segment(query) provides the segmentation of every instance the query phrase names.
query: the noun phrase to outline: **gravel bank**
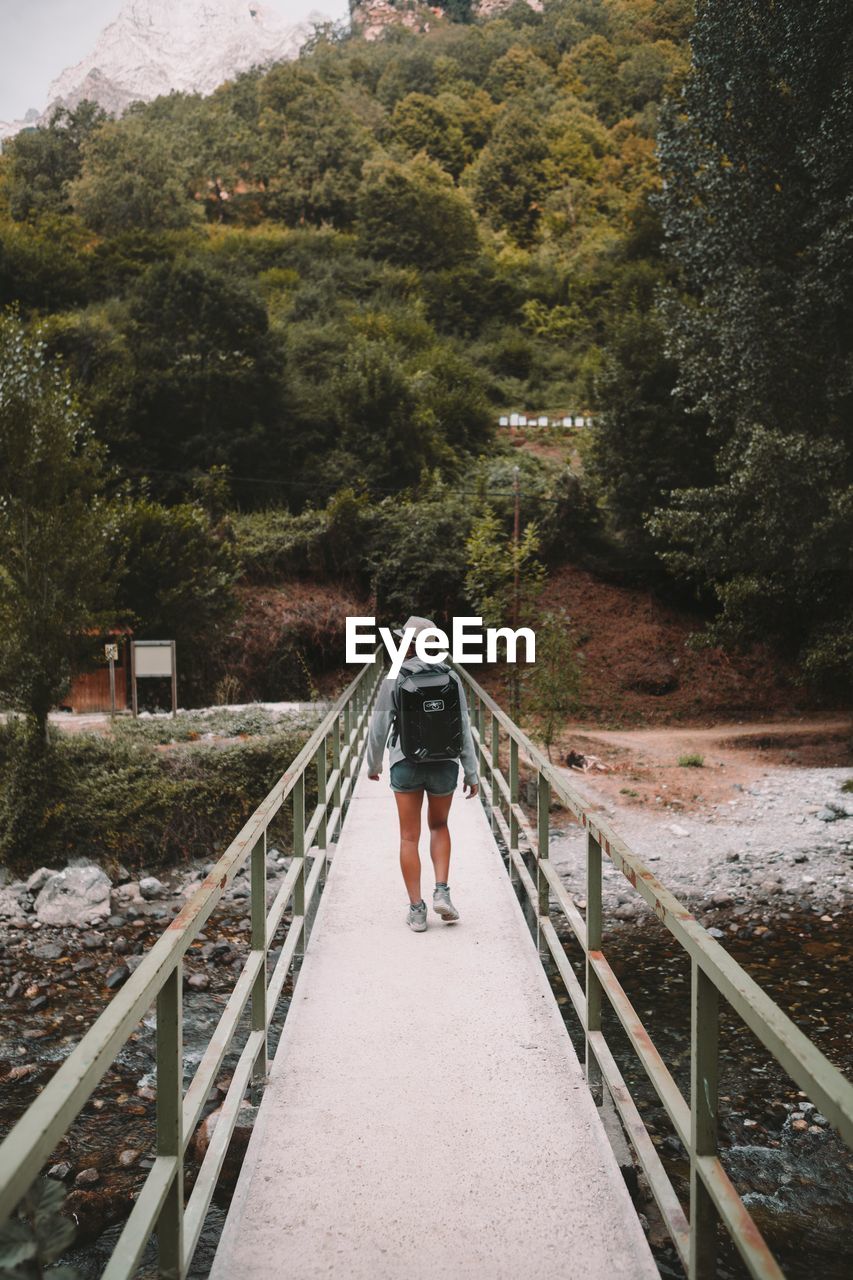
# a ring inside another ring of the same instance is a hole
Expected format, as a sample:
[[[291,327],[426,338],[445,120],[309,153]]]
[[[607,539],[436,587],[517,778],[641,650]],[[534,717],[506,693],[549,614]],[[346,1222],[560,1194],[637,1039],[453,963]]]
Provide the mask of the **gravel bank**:
[[[654,813],[602,798],[588,776],[565,770],[575,789],[611,820],[613,826],[670,890],[693,909],[744,905],[784,910],[796,906],[832,914],[851,906],[851,867],[853,863],[853,794],[842,792],[842,785],[850,776],[850,768],[770,768],[750,786],[733,785],[731,801],[715,804],[698,815],[659,810]],[[552,860],[571,891],[582,898],[585,887],[585,835],[575,824],[554,830],[551,851]],[[639,896],[605,858],[605,899],[608,909],[624,920],[642,912]]]

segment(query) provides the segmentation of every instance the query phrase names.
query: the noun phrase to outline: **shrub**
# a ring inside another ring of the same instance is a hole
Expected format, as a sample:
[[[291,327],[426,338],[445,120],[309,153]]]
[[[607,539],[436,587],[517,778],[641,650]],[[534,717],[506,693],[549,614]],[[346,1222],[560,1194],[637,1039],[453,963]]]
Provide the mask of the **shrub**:
[[[679,756],[677,764],[681,767],[703,767],[704,763],[704,756],[698,753],[687,753]]]
[[[219,856],[301,748],[309,733],[305,728],[291,728],[257,737],[252,741],[216,749],[191,745],[165,753],[137,732],[135,743],[125,734],[109,740],[91,735],[53,736],[50,768],[41,773],[42,791],[27,827],[10,826],[7,816],[15,810],[11,766],[23,758],[22,729],[16,722],[0,729],[0,847],[4,861],[21,872],[38,865],[58,865],[71,856],[84,855],[109,866],[119,861],[137,870],[194,856]]]

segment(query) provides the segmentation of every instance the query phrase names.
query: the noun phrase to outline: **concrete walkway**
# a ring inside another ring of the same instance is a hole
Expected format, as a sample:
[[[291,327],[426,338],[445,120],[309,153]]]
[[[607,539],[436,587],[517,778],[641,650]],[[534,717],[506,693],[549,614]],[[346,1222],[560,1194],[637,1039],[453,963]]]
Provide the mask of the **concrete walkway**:
[[[211,1274],[212,1280],[303,1280],[319,1276],[364,1280],[498,1279],[656,1280],[658,1274],[478,800],[454,799],[450,820],[454,849],[449,885],[462,919],[449,927],[431,913],[426,934],[414,934],[404,926],[406,898],[397,864],[396,814],[386,769],[379,784],[360,777],[331,869],[288,1018]],[[421,840],[424,897],[431,902],[432,879],[425,832]]]

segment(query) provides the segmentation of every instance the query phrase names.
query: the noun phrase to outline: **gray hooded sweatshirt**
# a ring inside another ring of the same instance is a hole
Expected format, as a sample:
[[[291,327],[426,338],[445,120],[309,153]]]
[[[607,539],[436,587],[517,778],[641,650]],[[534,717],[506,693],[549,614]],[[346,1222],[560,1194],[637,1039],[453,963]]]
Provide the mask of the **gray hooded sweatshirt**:
[[[377,774],[381,772],[384,752],[393,719],[393,696],[396,680],[383,679],[370,724],[366,757],[368,774]],[[457,672],[451,670],[451,674],[458,684],[462,726],[462,747],[460,757],[466,785],[478,782],[477,759],[471,731],[465,692]],[[415,657],[404,662],[400,671],[411,673],[434,670],[434,664],[427,664]],[[389,767],[406,758],[397,740],[389,745]]]

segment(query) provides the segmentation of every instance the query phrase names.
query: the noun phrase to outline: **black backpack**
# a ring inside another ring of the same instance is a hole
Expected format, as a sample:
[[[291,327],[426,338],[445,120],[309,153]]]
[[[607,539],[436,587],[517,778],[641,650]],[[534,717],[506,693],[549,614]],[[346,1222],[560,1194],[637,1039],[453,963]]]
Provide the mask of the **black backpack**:
[[[462,748],[462,721],[458,683],[447,666],[440,664],[418,672],[401,671],[397,678],[393,697],[395,730],[393,742],[399,738],[400,746],[406,758],[414,763],[458,759]]]

